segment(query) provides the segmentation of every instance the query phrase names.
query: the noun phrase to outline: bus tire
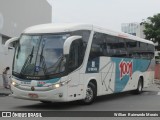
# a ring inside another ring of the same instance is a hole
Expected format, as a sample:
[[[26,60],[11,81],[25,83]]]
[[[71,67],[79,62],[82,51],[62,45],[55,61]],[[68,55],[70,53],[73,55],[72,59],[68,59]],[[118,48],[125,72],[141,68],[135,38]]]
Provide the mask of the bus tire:
[[[137,89],[135,91],[136,94],[138,94],[142,93],[143,86],[143,82],[142,78],[139,78],[138,85],[137,84]]]
[[[83,104],[88,105],[92,104],[95,100],[96,96],[96,86],[91,82],[90,82],[87,87],[86,92],[86,98],[82,100],[82,102]]]

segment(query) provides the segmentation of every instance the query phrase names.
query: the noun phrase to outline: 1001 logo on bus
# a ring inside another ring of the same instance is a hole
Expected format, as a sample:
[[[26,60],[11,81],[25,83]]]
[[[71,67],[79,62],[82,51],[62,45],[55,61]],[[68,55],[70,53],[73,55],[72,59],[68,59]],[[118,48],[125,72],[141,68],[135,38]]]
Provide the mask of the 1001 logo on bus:
[[[122,60],[119,64],[120,74],[120,79],[122,79],[125,75],[129,75],[131,78],[132,74],[133,62],[132,61],[128,62]]]

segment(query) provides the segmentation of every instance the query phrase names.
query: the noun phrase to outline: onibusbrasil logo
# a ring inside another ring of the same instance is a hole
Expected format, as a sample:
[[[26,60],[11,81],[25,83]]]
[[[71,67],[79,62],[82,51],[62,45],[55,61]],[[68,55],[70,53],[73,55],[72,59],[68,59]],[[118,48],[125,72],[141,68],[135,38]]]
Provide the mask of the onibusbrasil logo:
[[[42,114],[39,112],[2,112],[2,117],[42,117]]]

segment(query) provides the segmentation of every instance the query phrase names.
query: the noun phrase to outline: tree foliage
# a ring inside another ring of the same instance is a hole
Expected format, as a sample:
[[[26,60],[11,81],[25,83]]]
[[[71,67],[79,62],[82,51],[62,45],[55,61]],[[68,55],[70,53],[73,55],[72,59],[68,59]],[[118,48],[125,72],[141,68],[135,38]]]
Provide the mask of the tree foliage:
[[[148,17],[146,21],[144,22],[143,23],[145,27],[144,33],[146,37],[146,39],[153,41],[154,43],[158,42],[158,46],[160,46],[160,13],[156,15],[155,15],[152,17]]]

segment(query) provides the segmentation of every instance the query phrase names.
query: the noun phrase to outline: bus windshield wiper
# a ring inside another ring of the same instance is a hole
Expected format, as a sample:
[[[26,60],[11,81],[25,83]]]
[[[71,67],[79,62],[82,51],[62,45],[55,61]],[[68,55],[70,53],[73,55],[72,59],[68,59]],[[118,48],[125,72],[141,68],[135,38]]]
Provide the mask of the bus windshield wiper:
[[[43,55],[44,46],[46,45],[44,45],[43,44],[42,49],[40,56],[40,61],[39,66],[40,66],[42,62],[42,68],[44,72],[44,75],[46,75],[47,71],[45,59]]]
[[[57,62],[51,67],[47,69],[49,69],[53,68],[55,69],[51,72],[56,71],[58,70],[58,67],[60,70],[59,66],[60,68],[60,65],[64,59],[64,55],[62,55],[58,58]],[[56,74],[58,73],[53,73]]]
[[[32,48],[31,54],[29,54],[21,70],[20,74],[22,74],[25,70],[28,65],[28,63],[31,63],[32,61],[33,56],[34,46]]]

